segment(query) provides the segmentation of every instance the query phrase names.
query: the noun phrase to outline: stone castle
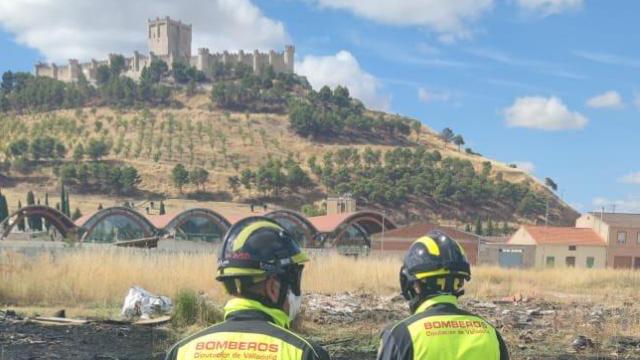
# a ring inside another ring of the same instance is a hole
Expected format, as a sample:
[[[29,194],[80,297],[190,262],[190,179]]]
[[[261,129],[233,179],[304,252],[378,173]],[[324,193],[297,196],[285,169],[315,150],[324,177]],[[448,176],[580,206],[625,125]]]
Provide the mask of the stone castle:
[[[192,26],[167,17],[163,18],[158,18],[148,21],[148,43],[149,51],[148,55],[135,51],[132,57],[125,57],[125,68],[124,75],[133,79],[138,80],[144,68],[156,59],[164,61],[170,68],[174,62],[182,62],[190,65],[203,72],[210,78],[213,71],[213,65],[217,62],[225,64],[242,63],[251,67],[257,75],[265,68],[271,66],[276,73],[294,73],[294,54],[295,50],[293,46],[286,46],[284,52],[277,52],[272,50],[267,53],[263,53],[256,50],[251,53],[246,53],[241,50],[237,53],[230,53],[226,51],[219,53],[212,53],[206,48],[199,48],[197,55],[192,56]],[[48,77],[67,82],[76,82],[82,73],[89,82],[95,82],[98,67],[102,65],[110,65],[111,60],[116,54],[111,54],[108,59],[99,61],[94,59],[86,63],[81,63],[75,59],[70,59],[67,64],[61,65],[40,63],[35,66],[35,75]]]

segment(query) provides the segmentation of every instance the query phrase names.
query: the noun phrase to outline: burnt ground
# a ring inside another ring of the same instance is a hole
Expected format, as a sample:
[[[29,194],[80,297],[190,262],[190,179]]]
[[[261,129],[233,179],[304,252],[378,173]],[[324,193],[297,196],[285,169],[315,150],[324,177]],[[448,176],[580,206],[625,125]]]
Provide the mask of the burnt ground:
[[[0,320],[0,360],[71,359],[114,360],[163,359],[166,347],[170,346],[168,331],[163,329],[135,326],[128,326],[94,323],[82,325],[44,325],[33,322],[21,320]]]
[[[640,359],[640,305],[637,300],[619,305],[603,304],[587,304],[583,302],[550,302],[542,300],[521,298],[484,301],[464,299],[462,307],[483,316],[500,330],[509,347],[512,359],[533,360],[609,360]],[[98,322],[81,325],[45,325],[9,316],[4,319],[0,311],[0,360],[27,359],[163,359],[164,352],[177,340],[170,329],[163,327],[154,328]],[[406,303],[398,297],[386,297],[362,294],[346,294],[329,296],[313,294],[306,296],[304,323],[297,329],[311,339],[323,345],[335,360],[356,360],[375,359],[380,330],[408,315]]]

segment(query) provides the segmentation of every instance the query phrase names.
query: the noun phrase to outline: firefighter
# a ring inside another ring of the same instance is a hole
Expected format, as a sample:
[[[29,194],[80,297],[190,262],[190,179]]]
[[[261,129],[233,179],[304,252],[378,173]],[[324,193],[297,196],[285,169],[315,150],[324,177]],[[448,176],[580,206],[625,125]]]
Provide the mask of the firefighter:
[[[328,360],[329,356],[324,349],[311,343],[289,330],[290,325],[300,310],[301,300],[301,277],[304,263],[310,259],[296,241],[276,222],[264,217],[251,217],[241,221],[230,228],[224,238],[218,264],[217,280],[222,282],[226,290],[232,297],[224,307],[224,321],[183,340],[172,347],[165,360],[218,359],[270,359],[293,360]]]
[[[410,359],[433,360],[448,360],[467,359],[498,360],[509,359],[507,348],[501,336],[496,329],[483,318],[458,308],[457,299],[464,293],[463,286],[465,282],[470,280],[470,266],[463,249],[457,242],[440,232],[436,231],[418,239],[412,244],[405,256],[400,272],[400,285],[403,296],[408,301],[412,315],[391,327],[383,330],[378,360],[399,360]]]

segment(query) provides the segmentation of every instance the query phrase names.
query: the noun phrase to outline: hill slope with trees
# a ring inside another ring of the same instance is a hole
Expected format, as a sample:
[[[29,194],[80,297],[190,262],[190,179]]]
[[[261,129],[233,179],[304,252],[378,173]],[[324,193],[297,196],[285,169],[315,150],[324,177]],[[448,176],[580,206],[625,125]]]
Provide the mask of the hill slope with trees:
[[[387,210],[398,220],[407,222],[420,219],[450,220],[456,223],[546,221],[555,224],[570,224],[578,214],[555,195],[558,185],[548,177],[544,185],[516,167],[485,158],[465,145],[464,137],[450,129],[435,132],[413,119],[368,110],[343,87],[313,91],[305,79],[294,75],[278,74],[267,68],[258,76],[245,67],[214,64],[215,79],[208,81],[193,68],[175,64],[172,71],[162,62],[153,63],[138,83],[122,76],[116,60],[111,67],[101,67],[98,83],[94,86],[84,81],[69,84],[21,73],[4,73],[0,93],[0,129],[3,135],[0,145],[2,182],[4,189],[39,180],[44,186],[54,188],[61,182],[76,194],[95,194],[155,199],[175,196],[201,199],[251,202],[270,201],[312,214],[322,213],[322,201],[327,195],[350,194],[356,198],[360,206]]]

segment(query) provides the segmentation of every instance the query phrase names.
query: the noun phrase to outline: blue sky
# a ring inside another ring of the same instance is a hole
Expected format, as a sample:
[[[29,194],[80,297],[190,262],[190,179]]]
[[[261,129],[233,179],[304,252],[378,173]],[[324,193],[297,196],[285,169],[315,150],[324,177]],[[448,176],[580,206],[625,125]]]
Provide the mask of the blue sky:
[[[296,68],[316,86],[344,83],[369,106],[414,117],[438,131],[447,126],[462,134],[470,147],[488,157],[529,166],[537,178],[551,177],[559,184],[562,197],[581,212],[616,205],[618,211],[640,212],[640,165],[637,157],[640,137],[640,48],[631,44],[639,28],[640,2],[629,0],[612,2],[581,0],[411,0],[396,1],[318,0],[192,0],[189,10],[169,1],[140,0],[132,14],[122,16],[116,3],[129,4],[123,0],[114,0],[112,5],[88,5],[82,0],[55,1],[44,0],[37,6],[25,0],[0,0],[0,70],[31,70],[34,61],[97,57],[113,52],[146,51],[144,25],[147,18],[168,15],[194,24],[194,48],[205,45],[215,50],[242,48],[279,48],[288,43],[296,44]],[[148,13],[152,6],[161,13]],[[77,10],[56,12],[61,8]],[[104,16],[92,18],[94,12]]]

